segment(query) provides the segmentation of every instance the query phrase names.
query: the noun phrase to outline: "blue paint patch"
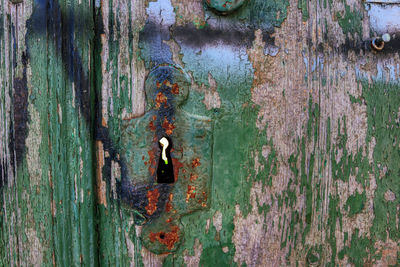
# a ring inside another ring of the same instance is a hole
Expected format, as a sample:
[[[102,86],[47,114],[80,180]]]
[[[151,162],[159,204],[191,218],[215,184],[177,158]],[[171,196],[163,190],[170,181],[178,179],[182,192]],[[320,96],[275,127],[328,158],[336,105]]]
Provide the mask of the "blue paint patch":
[[[169,27],[175,23],[175,15],[170,0],[161,0],[157,2],[151,2],[146,11],[148,15],[148,18],[139,38],[139,46],[141,49],[141,56],[145,62],[146,67],[150,68],[164,63],[173,64],[172,55],[170,47],[163,42],[170,39]]]

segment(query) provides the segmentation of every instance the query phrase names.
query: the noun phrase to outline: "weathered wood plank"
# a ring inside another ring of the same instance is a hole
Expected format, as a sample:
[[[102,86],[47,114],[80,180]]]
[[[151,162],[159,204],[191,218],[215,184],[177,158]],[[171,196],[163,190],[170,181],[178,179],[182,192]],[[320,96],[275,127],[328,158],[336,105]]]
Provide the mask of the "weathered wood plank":
[[[2,173],[2,179],[6,179],[1,189],[2,236],[2,266],[27,265],[43,266],[56,265],[95,265],[97,261],[94,216],[95,211],[92,158],[93,154],[93,108],[92,45],[93,30],[92,13],[93,8],[90,1],[25,1],[19,4],[13,4],[9,1],[2,1],[2,51],[2,81],[2,170],[8,169],[8,173]]]

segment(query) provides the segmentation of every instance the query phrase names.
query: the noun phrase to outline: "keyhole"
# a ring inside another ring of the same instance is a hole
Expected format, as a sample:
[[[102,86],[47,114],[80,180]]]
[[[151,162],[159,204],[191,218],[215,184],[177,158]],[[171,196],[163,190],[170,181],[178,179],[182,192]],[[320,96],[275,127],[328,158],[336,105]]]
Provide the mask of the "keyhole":
[[[159,140],[159,143],[161,151],[157,170],[157,183],[174,183],[175,180],[174,177],[172,161],[170,154],[170,153],[172,146],[172,144],[168,137],[164,137]]]

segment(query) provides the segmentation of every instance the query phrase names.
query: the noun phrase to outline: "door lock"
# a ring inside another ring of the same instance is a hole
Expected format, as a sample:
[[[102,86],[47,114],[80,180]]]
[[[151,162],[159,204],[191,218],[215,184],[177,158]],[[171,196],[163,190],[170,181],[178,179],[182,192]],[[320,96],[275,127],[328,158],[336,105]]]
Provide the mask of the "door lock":
[[[121,150],[123,174],[117,188],[118,195],[124,205],[138,215],[135,223],[143,225],[141,237],[144,246],[154,253],[169,253],[175,251],[183,239],[184,230],[180,224],[180,218],[185,215],[208,207],[211,183],[212,157],[212,122],[210,118],[186,112],[184,108],[188,98],[191,81],[187,74],[179,67],[168,65],[161,65],[151,71],[145,83],[146,97],[146,111],[144,115],[124,122],[121,135],[122,150]]]

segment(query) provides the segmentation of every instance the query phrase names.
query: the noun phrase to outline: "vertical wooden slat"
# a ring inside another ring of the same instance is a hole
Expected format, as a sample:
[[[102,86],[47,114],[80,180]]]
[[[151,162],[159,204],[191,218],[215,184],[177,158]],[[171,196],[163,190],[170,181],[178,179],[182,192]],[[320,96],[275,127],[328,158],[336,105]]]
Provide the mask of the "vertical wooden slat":
[[[92,67],[93,9],[91,1],[26,1],[16,5],[4,0],[2,8],[4,16],[1,21],[6,27],[2,33],[2,49],[9,52],[7,56],[2,58],[1,79],[4,84],[6,78],[12,81],[8,86],[2,86],[2,126],[2,158],[8,155],[15,155],[14,166],[15,176],[6,174],[7,182],[2,187],[2,227],[6,230],[2,235],[2,242],[7,253],[1,254],[5,265],[56,265],[69,266],[84,265],[93,266],[97,264],[97,260],[93,168],[93,133],[94,103]],[[14,163],[9,159],[3,161],[2,167]]]
[[[141,266],[141,246],[133,224],[133,214],[122,209],[115,193],[115,180],[111,181],[110,179],[118,179],[119,157],[119,143],[118,139],[121,121],[126,118],[143,114],[144,108],[144,95],[143,89],[145,69],[142,61],[138,56],[138,42],[140,29],[144,23],[145,17],[145,1],[110,1],[100,1],[96,13],[96,46],[95,50],[96,80],[96,86],[98,97],[98,113],[96,134],[97,144],[97,159],[98,171],[97,176],[99,223],[99,254],[101,266]]]

